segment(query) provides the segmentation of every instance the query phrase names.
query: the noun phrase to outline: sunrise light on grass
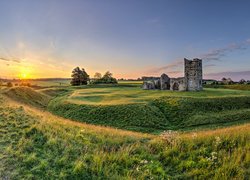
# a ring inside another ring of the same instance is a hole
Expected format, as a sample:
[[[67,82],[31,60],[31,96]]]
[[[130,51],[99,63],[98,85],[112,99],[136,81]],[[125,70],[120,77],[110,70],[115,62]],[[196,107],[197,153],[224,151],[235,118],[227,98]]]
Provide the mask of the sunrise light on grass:
[[[250,0],[102,0],[0,0],[0,168],[0,180],[23,179],[81,179],[85,180],[106,179],[118,180],[147,179],[153,180],[192,179],[201,179],[250,180],[250,24]]]

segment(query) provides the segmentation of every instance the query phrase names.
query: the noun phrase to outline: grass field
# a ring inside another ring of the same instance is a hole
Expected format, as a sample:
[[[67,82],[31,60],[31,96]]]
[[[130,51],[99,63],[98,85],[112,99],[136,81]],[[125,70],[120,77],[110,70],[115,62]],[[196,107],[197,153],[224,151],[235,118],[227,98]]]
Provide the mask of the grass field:
[[[118,179],[212,179],[248,179],[250,175],[250,143],[250,128],[249,124],[214,130],[202,131],[186,133],[167,132],[159,136],[150,135],[79,123],[58,117],[46,112],[27,105],[21,105],[15,101],[11,101],[0,96],[0,100],[3,104],[0,108],[0,138],[0,177],[4,179]]]
[[[250,96],[249,91],[222,89],[207,89],[201,92],[144,91],[139,88],[140,84],[122,83],[121,85],[111,86],[106,85],[75,87],[48,87],[37,90],[27,87],[1,88],[0,96],[0,179],[213,179],[250,179]]]

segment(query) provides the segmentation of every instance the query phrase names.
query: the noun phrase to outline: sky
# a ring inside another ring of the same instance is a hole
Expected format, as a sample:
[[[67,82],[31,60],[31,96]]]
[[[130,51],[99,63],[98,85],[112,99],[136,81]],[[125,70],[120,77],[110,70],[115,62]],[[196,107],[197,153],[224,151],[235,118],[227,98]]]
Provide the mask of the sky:
[[[167,73],[171,77],[182,77],[184,68],[183,62],[184,58],[192,59],[199,58],[203,59],[203,70],[204,78],[220,79],[224,77],[230,77],[234,80],[245,79],[250,79],[250,1],[244,0],[137,0],[44,0],[40,1],[28,0],[0,0],[0,78],[41,78],[70,77],[72,69],[78,66],[84,68],[91,77],[96,72],[105,73],[108,69],[117,78],[137,78],[143,76],[159,76],[163,73]]]

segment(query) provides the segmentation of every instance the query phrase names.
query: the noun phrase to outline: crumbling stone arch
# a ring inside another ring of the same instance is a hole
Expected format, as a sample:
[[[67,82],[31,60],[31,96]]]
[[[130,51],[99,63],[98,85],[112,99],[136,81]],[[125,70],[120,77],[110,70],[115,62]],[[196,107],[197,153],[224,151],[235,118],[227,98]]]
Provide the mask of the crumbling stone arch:
[[[173,84],[173,90],[175,91],[179,91],[179,84],[180,83],[176,82]]]

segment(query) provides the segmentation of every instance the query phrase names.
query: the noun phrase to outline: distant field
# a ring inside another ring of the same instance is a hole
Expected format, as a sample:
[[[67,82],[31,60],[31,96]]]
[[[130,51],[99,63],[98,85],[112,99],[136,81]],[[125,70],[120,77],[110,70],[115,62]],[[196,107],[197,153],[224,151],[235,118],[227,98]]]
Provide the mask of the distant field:
[[[50,87],[55,86],[53,87],[57,86],[55,87],[62,86],[70,86],[70,80],[66,80],[62,79],[63,80],[58,79],[60,80],[29,80],[15,81],[11,82],[14,84],[12,85],[18,84],[18,85],[22,83],[22,82],[27,83],[28,83],[32,86]],[[139,86],[144,82],[140,81],[128,81],[124,80],[122,81],[118,81],[119,84],[124,85],[134,85]],[[3,84],[6,85],[6,83]]]
[[[205,85],[205,87],[209,88],[213,88],[228,89],[243,90],[249,90],[250,92],[250,84],[235,84],[231,85]]]
[[[48,87],[57,86],[55,87],[60,86],[69,86],[70,84],[70,80],[25,80],[19,81],[21,80],[14,80],[16,81],[11,81],[14,87],[15,85],[19,86],[23,83],[25,84],[29,83],[32,86]],[[6,86],[7,82],[5,82],[4,81],[3,86]]]
[[[31,85],[38,86],[44,86],[42,87],[46,86],[44,87],[55,86],[69,86],[70,84],[70,80],[61,80],[45,81],[30,80],[28,81]]]

